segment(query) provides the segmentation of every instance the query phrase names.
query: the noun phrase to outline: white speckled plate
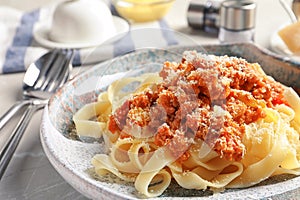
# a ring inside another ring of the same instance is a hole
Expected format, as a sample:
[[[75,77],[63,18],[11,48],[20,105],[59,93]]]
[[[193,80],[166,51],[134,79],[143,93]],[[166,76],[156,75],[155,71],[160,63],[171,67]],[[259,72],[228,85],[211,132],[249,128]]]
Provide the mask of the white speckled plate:
[[[89,102],[94,101],[99,93],[104,90],[111,80],[112,75],[117,73],[122,75],[130,70],[154,71],[161,67],[162,63],[167,60],[178,61],[181,59],[181,53],[185,50],[190,50],[194,49],[200,51],[204,48],[208,53],[220,55],[233,55],[246,58],[249,62],[257,62],[261,64],[266,72],[287,85],[290,85],[297,89],[300,89],[300,64],[275,55],[252,44],[236,44],[234,45],[193,46],[187,47],[174,47],[168,50],[153,50],[149,49],[136,52],[102,63],[83,73],[67,84],[50,99],[49,104],[45,107],[41,127],[41,141],[45,152],[53,166],[61,175],[64,179],[68,182],[77,190],[88,197],[94,199],[135,199],[140,197],[132,184],[127,183],[114,179],[109,179],[97,180],[90,175],[89,169],[92,167],[90,162],[94,154],[105,151],[103,144],[99,143],[86,143],[70,138],[74,126],[72,120],[72,116],[80,107]],[[184,200],[193,198],[202,199],[259,199],[273,197],[285,199],[287,197],[296,199],[300,186],[300,177],[288,176],[278,176],[267,180],[256,186],[244,189],[231,189],[214,195],[208,191],[187,190],[180,187],[175,183],[171,183],[170,187],[160,197],[154,198],[159,200],[184,199]]]

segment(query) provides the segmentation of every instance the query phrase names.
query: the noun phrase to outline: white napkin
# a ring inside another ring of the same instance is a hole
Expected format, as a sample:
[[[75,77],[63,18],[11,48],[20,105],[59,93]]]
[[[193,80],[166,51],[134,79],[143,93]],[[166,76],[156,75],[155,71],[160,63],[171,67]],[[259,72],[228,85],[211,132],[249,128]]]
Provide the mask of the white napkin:
[[[4,74],[7,73],[21,72],[25,71],[31,62],[32,62],[49,50],[39,44],[34,40],[33,33],[35,25],[50,17],[49,8],[41,8],[28,13],[23,13],[22,11],[6,7],[0,7],[0,73]],[[177,36],[168,26],[165,20],[161,20],[149,23],[131,24],[129,32],[119,40],[112,43],[100,46],[96,48],[92,48],[76,50],[75,56],[73,62],[73,66],[95,63],[134,51],[141,48],[154,47],[161,48],[179,44]]]

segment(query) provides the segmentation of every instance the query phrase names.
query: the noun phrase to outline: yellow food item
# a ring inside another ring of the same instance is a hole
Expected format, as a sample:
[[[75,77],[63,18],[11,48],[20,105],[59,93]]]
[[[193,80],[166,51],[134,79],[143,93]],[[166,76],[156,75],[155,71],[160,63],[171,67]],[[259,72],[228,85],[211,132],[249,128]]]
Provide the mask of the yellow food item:
[[[280,30],[278,33],[281,38],[292,53],[300,53],[300,21],[297,21],[299,22],[287,26]]]
[[[163,17],[167,12],[170,8],[174,1],[169,1],[161,2],[161,0],[128,0],[124,1],[122,0],[120,1],[116,1],[115,7],[119,14],[123,17],[129,20],[133,20],[135,22],[144,22],[157,20]]]

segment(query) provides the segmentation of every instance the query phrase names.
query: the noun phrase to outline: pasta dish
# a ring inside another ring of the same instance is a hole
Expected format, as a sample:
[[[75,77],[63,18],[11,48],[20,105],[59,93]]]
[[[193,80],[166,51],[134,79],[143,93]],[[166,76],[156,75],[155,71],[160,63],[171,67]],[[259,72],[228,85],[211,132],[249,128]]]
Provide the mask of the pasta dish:
[[[280,174],[289,174],[300,175],[300,100],[294,90],[285,86],[266,75],[258,63],[250,63],[241,58],[225,56],[206,55],[195,51],[185,51],[179,63],[166,61],[159,73],[148,73],[133,77],[123,77],[113,82],[106,91],[99,95],[97,101],[86,105],[75,113],[73,119],[76,126],[77,134],[82,136],[103,137],[107,150],[107,154],[98,154],[93,157],[92,164],[99,177],[108,174],[113,174],[123,180],[133,183],[137,191],[146,197],[155,197],[161,195],[168,187],[173,180],[183,188],[202,190],[208,189],[217,190],[228,188],[242,188],[254,185],[272,176]]]

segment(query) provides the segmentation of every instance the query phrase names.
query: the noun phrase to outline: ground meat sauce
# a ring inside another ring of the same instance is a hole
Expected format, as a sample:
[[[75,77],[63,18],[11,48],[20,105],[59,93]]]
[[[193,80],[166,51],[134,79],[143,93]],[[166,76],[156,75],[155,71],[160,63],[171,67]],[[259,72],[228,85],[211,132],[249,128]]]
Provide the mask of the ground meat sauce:
[[[200,54],[194,51],[189,51],[184,53],[181,63],[165,62],[159,75],[163,78],[163,82],[134,95],[111,115],[109,123],[109,129],[112,133],[119,132],[120,138],[129,137],[133,137],[126,130],[131,130],[125,127],[130,127],[134,126],[146,127],[149,132],[155,133],[155,145],[160,146],[166,146],[170,149],[174,156],[177,156],[179,161],[188,159],[189,155],[187,151],[191,143],[199,139],[204,141],[223,158],[230,160],[242,160],[245,151],[245,147],[241,141],[245,131],[245,124],[249,124],[265,117],[263,107],[273,107],[278,104],[287,104],[283,97],[283,93],[284,89],[282,85],[264,74],[259,65],[250,63],[243,59],[225,56],[220,57],[208,55]]]

